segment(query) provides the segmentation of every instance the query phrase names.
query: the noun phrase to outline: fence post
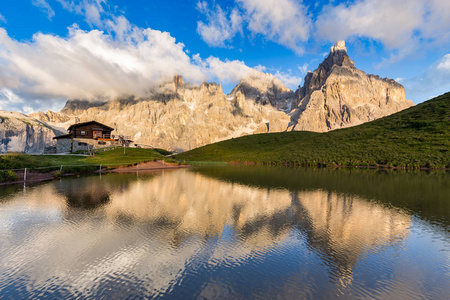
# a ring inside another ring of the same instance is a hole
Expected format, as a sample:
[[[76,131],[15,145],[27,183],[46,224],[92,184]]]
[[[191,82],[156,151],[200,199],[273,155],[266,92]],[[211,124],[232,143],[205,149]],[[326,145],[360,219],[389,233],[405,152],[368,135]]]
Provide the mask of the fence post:
[[[62,171],[63,165],[61,165],[60,170],[60,176],[62,176]]]
[[[24,181],[28,180],[27,179],[27,168],[25,168],[24,173]]]
[[[100,165],[100,171],[99,169],[100,173],[100,177],[102,174],[102,165]]]

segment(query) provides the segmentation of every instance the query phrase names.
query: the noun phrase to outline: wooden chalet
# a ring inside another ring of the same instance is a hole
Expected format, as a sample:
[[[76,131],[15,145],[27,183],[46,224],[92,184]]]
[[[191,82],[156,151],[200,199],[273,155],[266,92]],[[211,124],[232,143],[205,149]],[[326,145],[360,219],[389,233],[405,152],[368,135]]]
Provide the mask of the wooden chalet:
[[[86,151],[113,146],[124,146],[128,147],[132,141],[127,136],[116,136],[112,134],[113,128],[96,121],[91,121],[87,122],[79,123],[71,125],[68,129],[68,134],[59,136],[52,138],[57,141],[56,146],[56,153],[64,153],[80,151]]]
[[[57,140],[60,139],[65,139],[72,138],[70,139],[78,138],[85,139],[108,140],[114,140],[114,136],[110,133],[114,130],[113,128],[103,124],[96,121],[91,121],[87,122],[79,123],[71,125],[68,129],[68,134],[56,137],[53,138]]]

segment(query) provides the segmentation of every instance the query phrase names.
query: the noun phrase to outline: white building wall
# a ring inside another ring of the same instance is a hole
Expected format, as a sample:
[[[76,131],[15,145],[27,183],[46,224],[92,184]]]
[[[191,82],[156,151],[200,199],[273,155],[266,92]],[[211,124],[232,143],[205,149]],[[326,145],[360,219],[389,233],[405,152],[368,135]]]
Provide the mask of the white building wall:
[[[98,149],[108,147],[119,145],[119,141],[106,141],[90,139],[76,138],[73,141],[73,146],[72,152],[81,151],[86,151],[94,149]],[[57,153],[69,153],[71,149],[71,145],[72,141],[71,139],[57,139]]]

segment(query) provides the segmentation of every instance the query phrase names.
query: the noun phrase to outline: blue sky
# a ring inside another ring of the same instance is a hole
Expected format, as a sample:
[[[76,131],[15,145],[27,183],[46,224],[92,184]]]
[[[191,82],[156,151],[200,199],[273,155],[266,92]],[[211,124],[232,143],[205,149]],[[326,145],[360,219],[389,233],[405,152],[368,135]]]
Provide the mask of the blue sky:
[[[192,82],[213,81],[222,83],[225,93],[229,92],[242,76],[248,75],[253,68],[274,74],[293,90],[300,86],[307,70],[314,70],[337,40],[345,40],[349,54],[358,68],[370,73],[397,80],[405,86],[407,97],[417,103],[450,90],[450,0],[408,0],[313,1],[279,0],[156,1],[150,0],[16,0],[0,2],[0,109],[28,112],[51,109],[59,110],[68,98],[94,99],[101,97],[108,99],[129,94],[144,96],[156,85],[177,73]]]

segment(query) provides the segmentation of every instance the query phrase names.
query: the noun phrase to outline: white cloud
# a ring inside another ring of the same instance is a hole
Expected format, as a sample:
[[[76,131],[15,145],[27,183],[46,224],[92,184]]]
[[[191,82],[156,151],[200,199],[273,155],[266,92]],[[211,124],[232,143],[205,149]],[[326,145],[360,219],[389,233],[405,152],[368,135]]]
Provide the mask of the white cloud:
[[[259,66],[254,67],[254,69],[260,72],[264,72],[263,73],[267,70],[267,67],[261,65],[257,65]]]
[[[217,47],[225,47],[227,42],[231,42],[238,32],[243,36],[243,26],[246,25],[246,28],[254,35],[260,34],[266,39],[274,42],[293,50],[298,54],[302,54],[304,50],[303,43],[307,41],[312,27],[312,23],[307,15],[306,7],[296,0],[235,0],[239,7],[234,7],[229,16],[229,18],[219,5],[216,5],[214,10],[209,9],[207,1],[199,1],[196,8],[207,17],[207,24],[200,20],[197,24],[197,31],[205,42],[210,46]]]
[[[293,90],[294,90],[301,84],[302,80],[302,78],[300,77],[289,73],[277,71],[274,75],[274,76],[282,81],[285,85],[287,87]]]
[[[40,33],[35,34],[31,41],[19,42],[10,37],[5,29],[0,28],[0,88],[21,96],[26,102],[16,101],[18,105],[10,105],[8,109],[14,109],[18,106],[33,103],[28,106],[41,108],[47,99],[52,105],[59,105],[63,99],[73,98],[88,99],[115,99],[122,96],[133,95],[140,97],[148,96],[150,90],[177,74],[181,75],[191,82],[198,83],[204,80],[217,80],[224,83],[233,83],[255,71],[240,61],[223,61],[214,57],[203,59],[197,54],[191,58],[184,50],[184,45],[178,42],[168,33],[150,29],[139,28],[131,24],[122,16],[104,23],[112,33],[97,30],[85,31],[80,29],[75,25],[69,28],[68,37],[62,37]]]
[[[0,109],[2,110],[6,110],[10,107],[21,106],[23,105],[24,101],[21,97],[17,96],[14,92],[9,89],[1,89],[0,92]]]
[[[450,54],[446,54],[439,62],[438,60],[437,66],[436,68],[441,71],[444,72],[449,73],[450,75]],[[449,79],[450,81],[450,78],[448,78]]]
[[[46,100],[34,99],[25,99],[15,93],[11,89],[4,88],[0,90],[0,110],[15,111],[27,114],[40,110],[45,110],[50,109],[54,111],[59,111],[64,105],[65,101],[62,99],[53,99],[50,101]]]
[[[267,39],[293,50],[298,54],[302,54],[304,50],[303,43],[308,40],[312,24],[307,14],[306,7],[297,1],[293,0],[267,0],[263,1],[257,0],[235,0],[243,10],[245,15],[245,19],[248,24],[247,28],[254,34],[261,34]]]
[[[208,57],[204,63],[204,67],[207,72],[209,78],[214,78],[221,83],[233,83],[238,81],[243,78],[251,75],[255,73],[255,69],[249,67],[242,61],[234,60],[232,61],[228,60],[222,61],[215,57]]]
[[[362,0],[335,6],[331,4],[323,8],[315,23],[318,35],[322,38],[332,41],[348,39],[352,37],[366,37],[380,41],[389,49],[401,49],[400,53],[392,56],[389,60],[396,61],[414,52],[414,48],[423,40],[432,41],[438,43],[446,43],[450,41],[450,1],[446,0],[410,0],[406,2],[402,0]]]
[[[0,22],[6,23],[7,22],[5,17],[1,14],[0,15]]]
[[[305,75],[307,73],[309,65],[308,63],[304,63],[302,66],[298,66],[299,71],[300,69],[301,74]]]
[[[102,19],[101,17],[105,12],[103,5],[107,3],[107,0],[57,0],[63,7],[65,9],[71,12],[84,16],[86,21],[88,24],[98,26],[96,27],[102,28]]]
[[[198,21],[197,26],[197,31],[205,42],[210,46],[215,47],[225,47],[225,41],[231,41],[237,33],[243,34],[242,23],[242,18],[237,8],[233,9],[230,14],[229,19],[226,14],[219,5],[216,5],[215,10],[210,10],[206,1],[199,1],[197,4],[197,9],[207,17],[207,25],[201,21]]]
[[[264,66],[260,65],[257,66],[253,69],[262,73],[266,73],[273,74],[273,76],[281,80],[285,86],[293,90],[294,90],[300,85],[302,81],[301,77],[294,74],[293,73],[290,69],[285,72],[279,71],[281,70],[270,69]],[[301,74],[306,73],[306,72],[308,65],[306,62],[303,66],[298,66],[298,68],[301,72]]]
[[[431,98],[435,95],[441,94],[450,90],[450,53],[445,55],[440,59],[431,65],[422,75],[412,79],[403,79],[402,83],[405,87],[407,98],[409,95],[413,95],[418,98],[412,100],[416,101],[421,101],[426,100]]]
[[[4,86],[42,97],[52,98],[57,97],[75,97],[91,99],[101,96],[113,98],[126,94],[144,96],[147,90],[158,82],[176,74],[180,74],[191,80],[203,80],[203,74],[201,69],[191,63],[190,59],[183,50],[184,45],[176,42],[174,38],[167,33],[149,29],[133,30],[129,33],[130,39],[125,42],[118,41],[101,31],[93,30],[88,32],[72,27],[68,37],[64,38],[40,33],[34,35],[32,42],[19,42],[10,38],[4,29],[0,29],[0,61],[2,68],[0,72],[0,86]]]
[[[46,1],[47,0],[32,0],[32,4],[40,9],[47,14],[47,18],[50,20],[55,16],[55,12],[54,11],[51,7]]]
[[[450,41],[450,1],[446,0],[429,0],[427,1],[423,0],[424,4],[425,11],[423,15],[424,17],[424,25],[421,29],[424,37],[439,41],[443,41],[447,42]]]

